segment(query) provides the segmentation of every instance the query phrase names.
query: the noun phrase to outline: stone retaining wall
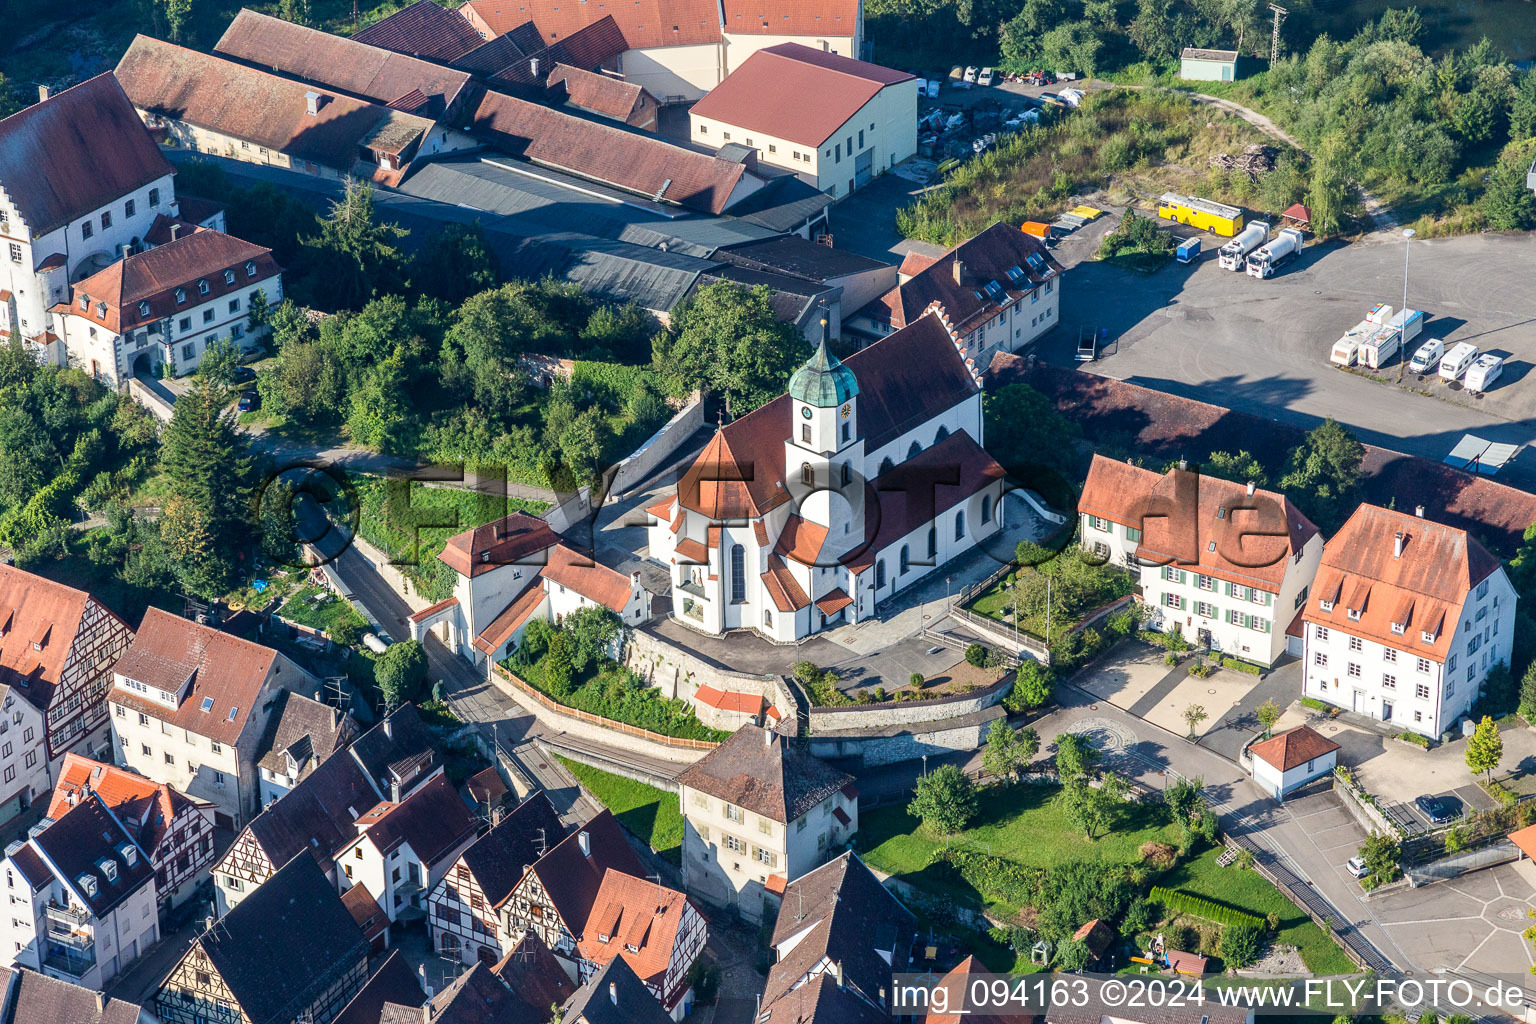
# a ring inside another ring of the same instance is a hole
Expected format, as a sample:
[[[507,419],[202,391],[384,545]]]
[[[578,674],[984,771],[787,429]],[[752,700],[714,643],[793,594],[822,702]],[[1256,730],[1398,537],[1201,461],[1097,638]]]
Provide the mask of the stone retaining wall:
[[[982,709],[962,718],[943,719],[877,730],[810,735],[809,746],[811,753],[826,760],[845,761],[867,768],[917,759],[923,756],[974,750],[981,746],[992,721],[1006,717],[1002,707],[993,706]]]
[[[967,693],[918,701],[889,701],[881,704],[825,707],[815,707],[809,713],[812,736],[827,732],[845,732],[926,723],[967,716],[999,704],[1009,692],[1016,674],[1009,672],[997,682],[983,689]]]
[[[746,722],[745,716],[699,703],[695,697],[700,686],[708,685],[717,689],[764,696],[786,719],[795,717],[797,704],[784,677],[772,674],[757,675],[731,671],[712,664],[652,633],[636,629],[630,632],[624,658],[625,665],[668,698],[689,700],[701,722],[713,728],[733,730]]]
[[[608,489],[610,496],[627,497],[629,492],[663,465],[703,424],[703,402],[695,392],[694,397],[663,426],[618,464]]]

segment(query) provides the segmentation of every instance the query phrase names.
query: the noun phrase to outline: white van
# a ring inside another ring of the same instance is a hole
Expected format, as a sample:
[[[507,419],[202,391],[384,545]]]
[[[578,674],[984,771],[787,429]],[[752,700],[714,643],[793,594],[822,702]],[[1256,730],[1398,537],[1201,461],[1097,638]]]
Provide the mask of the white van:
[[[1502,357],[1490,353],[1479,356],[1466,372],[1464,384],[1468,391],[1480,393],[1488,391],[1501,375],[1503,363]]]
[[[1409,362],[1408,367],[1409,372],[1420,374],[1427,373],[1438,364],[1444,353],[1444,342],[1440,339],[1430,339],[1419,347]]]
[[[1449,382],[1459,380],[1479,356],[1479,348],[1467,342],[1462,342],[1453,347],[1440,361],[1438,373],[1441,379]]]

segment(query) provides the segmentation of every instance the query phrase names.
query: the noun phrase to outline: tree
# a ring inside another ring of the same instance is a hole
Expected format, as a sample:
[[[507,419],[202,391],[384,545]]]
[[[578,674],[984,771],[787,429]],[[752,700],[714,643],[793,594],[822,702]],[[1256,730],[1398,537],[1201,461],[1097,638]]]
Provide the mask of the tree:
[[[1312,228],[1321,238],[1338,234],[1344,226],[1351,202],[1350,167],[1349,143],[1340,134],[1327,137],[1318,150],[1313,165],[1313,173],[1308,199]]]
[[[572,638],[572,665],[574,672],[579,675],[600,664],[610,657],[610,647],[623,630],[622,622],[618,616],[606,607],[588,606],[577,609],[565,617],[562,625]]]
[[[1365,452],[1363,445],[1343,426],[1331,418],[1307,433],[1301,444],[1290,453],[1287,472],[1279,485],[1326,534],[1335,531],[1358,503],[1358,491]]]
[[[1193,739],[1200,724],[1209,718],[1209,714],[1201,704],[1191,704],[1184,709],[1182,716],[1188,728],[1188,738]]]
[[[1519,714],[1529,722],[1536,719],[1536,661],[1532,661],[1521,678],[1519,700]]]
[[[1099,54],[1103,44],[1099,33],[1092,24],[1086,21],[1076,21],[1057,26],[1045,34],[1040,43],[1041,61],[1052,71],[1076,71],[1090,83],[1099,62]]]
[[[1004,707],[1011,712],[1020,712],[1034,709],[1048,703],[1053,694],[1053,680],[1049,669],[1029,658],[1021,662],[1016,674],[1014,685],[1004,700]]]
[[[1373,831],[1359,850],[1359,855],[1364,863],[1368,877],[1372,883],[1371,888],[1394,881],[1401,876],[1401,849],[1397,839],[1386,833]]]
[[[245,436],[236,429],[230,409],[231,395],[227,387],[207,377],[195,376],[177,401],[171,421],[165,430],[159,456],[169,491],[161,521],[162,537],[178,564],[178,573],[187,589],[208,600],[223,596],[235,582],[235,566],[251,547],[251,523],[254,518],[251,502],[252,465]]]
[[[1270,736],[1275,725],[1284,712],[1274,699],[1266,699],[1255,711],[1256,717],[1263,728],[1266,737]]]
[[[1519,142],[1536,137],[1536,74],[1528,72],[1520,76],[1510,107],[1509,116],[1509,137],[1512,142]]]
[[[543,677],[552,695],[559,699],[563,699],[569,696],[573,689],[573,640],[567,632],[556,629],[548,638],[547,650],[543,662]]]
[[[484,290],[494,288],[500,279],[498,266],[479,223],[451,224],[432,236],[412,260],[411,277],[413,285],[424,293],[455,305]]]
[[[1177,57],[1188,34],[1187,20],[1183,15],[1174,13],[1172,0],[1138,0],[1136,14],[1129,26],[1128,33],[1131,42],[1141,53],[1154,60],[1171,60]]]
[[[1487,217],[1489,228],[1498,231],[1526,230],[1536,226],[1536,198],[1525,183],[1526,172],[1530,165],[1532,152],[1536,152],[1536,143],[1528,142],[1510,144],[1488,176],[1486,188],[1477,205]],[[1527,78],[1536,78],[1536,73],[1531,73]]]
[[[1008,726],[1005,720],[1000,718],[994,721],[989,730],[982,760],[983,768],[993,776],[1014,780],[1026,764],[1033,752],[1027,752],[1018,732]]]
[[[1061,797],[1066,815],[1091,840],[1108,830],[1128,790],[1127,783],[1114,773],[1106,773],[1095,788],[1085,776],[1078,776],[1063,785]]]
[[[1240,450],[1234,453],[1228,452],[1212,452],[1201,467],[1201,471],[1208,475],[1235,482],[1242,483],[1253,482],[1259,489],[1267,486],[1267,472],[1259,461],[1246,450]]]
[[[330,310],[359,309],[374,295],[398,293],[404,289],[407,261],[395,243],[410,233],[396,224],[376,221],[372,186],[349,179],[343,197],[333,203],[327,216],[320,221],[319,235],[302,239],[304,268],[307,272],[310,304]]]
[[[1219,937],[1217,950],[1228,970],[1246,968],[1258,960],[1264,940],[1263,926],[1255,923],[1225,924]]]
[[[199,362],[196,372],[226,387],[232,387],[234,380],[234,374],[241,364],[242,358],[241,350],[229,341],[216,341],[207,346]]]
[[[1204,806],[1203,789],[1203,779],[1196,778],[1179,778],[1164,789],[1164,802],[1175,820],[1187,820]]]
[[[1468,740],[1465,759],[1469,772],[1475,775],[1481,774],[1491,783],[1492,772],[1498,768],[1503,755],[1503,741],[1498,729],[1491,717],[1485,715],[1477,725],[1473,734]]]
[[[417,640],[407,640],[391,644],[375,662],[375,679],[383,695],[387,708],[392,709],[419,698],[427,676],[428,663],[424,648]]]
[[[940,835],[946,837],[965,829],[976,815],[978,806],[974,783],[954,764],[945,764],[919,779],[907,808],[909,814],[920,819],[924,825]]]
[[[1092,773],[1101,756],[1100,751],[1080,735],[1070,733],[1060,733],[1055,738],[1057,771],[1063,786],[1071,781],[1088,776]]]
[[[362,383],[353,394],[347,423],[353,440],[361,445],[382,450],[389,449],[408,419],[409,404],[404,349],[403,345],[377,366],[367,371]]]
[[[771,293],[765,285],[748,290],[729,282],[717,282],[698,291],[673,309],[671,326],[652,341],[652,362],[668,394],[678,399],[696,390],[716,391],[723,397],[727,413],[733,417],[746,414],[782,393],[792,372],[809,356],[804,339],[793,326],[777,319],[770,302]]]
[[[22,104],[17,101],[15,87],[13,83],[4,75],[0,73],[0,120],[23,109]]]
[[[1084,970],[1089,964],[1091,957],[1090,951],[1084,942],[1075,938],[1071,938],[1058,943],[1054,959],[1056,967],[1063,972],[1076,972]]]
[[[1004,62],[1017,71],[1027,70],[1041,58],[1041,38],[1068,17],[1069,12],[1065,0],[1025,0],[1024,5],[1015,16],[1003,24],[999,31],[999,48]]]
[[[1040,463],[1061,473],[1070,473],[1078,461],[1076,427],[1058,412],[1052,402],[1038,390],[1024,382],[985,391],[983,397],[984,429],[989,451],[1016,475],[1021,476],[1019,468],[1031,463]]]

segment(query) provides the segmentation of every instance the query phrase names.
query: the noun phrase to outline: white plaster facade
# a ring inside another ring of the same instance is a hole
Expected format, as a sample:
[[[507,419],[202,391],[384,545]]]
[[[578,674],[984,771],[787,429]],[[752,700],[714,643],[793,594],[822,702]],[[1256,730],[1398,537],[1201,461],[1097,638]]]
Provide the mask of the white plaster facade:
[[[12,688],[0,701],[0,822],[8,820],[40,798],[45,801],[54,783],[45,740],[45,718],[41,711]]]

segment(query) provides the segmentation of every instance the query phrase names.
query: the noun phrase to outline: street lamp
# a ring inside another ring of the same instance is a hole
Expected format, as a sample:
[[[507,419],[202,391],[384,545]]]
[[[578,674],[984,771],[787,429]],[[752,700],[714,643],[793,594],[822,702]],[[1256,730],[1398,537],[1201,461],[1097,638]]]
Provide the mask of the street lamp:
[[[1411,246],[1411,239],[1417,234],[1413,228],[1407,228],[1402,231],[1402,235],[1405,239],[1405,253],[1403,299],[1402,306],[1399,314],[1402,324],[1400,331],[1399,374],[1398,382],[1402,382],[1404,370],[1408,357],[1406,349],[1407,342],[1406,335],[1407,313],[1408,267],[1409,250]]]

